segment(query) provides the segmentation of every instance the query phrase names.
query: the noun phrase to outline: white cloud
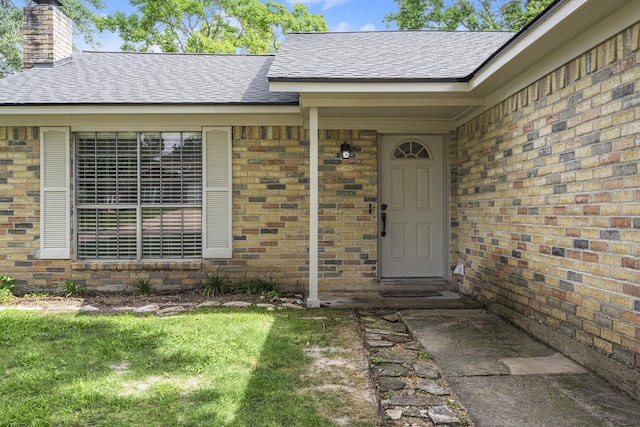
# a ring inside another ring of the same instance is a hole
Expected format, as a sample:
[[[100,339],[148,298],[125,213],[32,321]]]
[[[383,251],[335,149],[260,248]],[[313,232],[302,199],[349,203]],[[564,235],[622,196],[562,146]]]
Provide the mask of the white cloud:
[[[292,5],[296,3],[301,3],[307,5],[321,5],[321,10],[327,10],[339,5],[341,5],[351,0],[287,0],[288,4]]]
[[[375,25],[371,23],[368,23],[361,27],[360,27],[359,31],[376,31],[376,29]]]
[[[375,25],[371,23],[368,23],[357,29],[348,22],[342,21],[335,27],[330,29],[331,32],[343,32],[366,31],[376,31]]]
[[[343,21],[339,23],[335,28],[331,29],[332,32],[348,32],[353,31],[353,29],[349,23],[344,21]]]

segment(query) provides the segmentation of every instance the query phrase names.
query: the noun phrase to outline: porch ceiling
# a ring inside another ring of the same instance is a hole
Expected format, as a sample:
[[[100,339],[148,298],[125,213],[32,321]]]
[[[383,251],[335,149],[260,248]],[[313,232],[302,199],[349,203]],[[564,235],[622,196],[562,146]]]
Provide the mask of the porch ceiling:
[[[408,119],[439,120],[449,120],[453,122],[458,117],[468,112],[474,106],[427,106],[395,107],[338,107],[320,108],[319,111],[321,118],[328,119],[395,119],[399,120]]]
[[[340,123],[356,122],[360,124],[367,123],[388,127],[388,123],[395,123],[420,122],[424,123],[424,130],[442,131],[455,129],[455,123],[461,117],[485,106],[483,100],[471,97],[465,92],[454,92],[433,94],[417,91],[412,93],[406,92],[391,93],[387,92],[369,93],[307,93],[301,94],[300,101],[304,117],[308,116],[308,111],[312,106],[317,108],[320,121],[326,123]],[[437,123],[435,129],[432,123]]]

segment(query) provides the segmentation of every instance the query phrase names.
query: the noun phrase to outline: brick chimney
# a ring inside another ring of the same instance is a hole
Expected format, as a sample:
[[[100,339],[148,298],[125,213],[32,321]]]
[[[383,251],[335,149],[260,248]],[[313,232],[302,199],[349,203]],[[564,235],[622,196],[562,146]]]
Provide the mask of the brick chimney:
[[[37,64],[44,66],[53,66],[54,62],[72,56],[72,20],[61,11],[62,2],[58,0],[34,0],[35,5],[24,9],[23,50],[23,69],[27,70]]]

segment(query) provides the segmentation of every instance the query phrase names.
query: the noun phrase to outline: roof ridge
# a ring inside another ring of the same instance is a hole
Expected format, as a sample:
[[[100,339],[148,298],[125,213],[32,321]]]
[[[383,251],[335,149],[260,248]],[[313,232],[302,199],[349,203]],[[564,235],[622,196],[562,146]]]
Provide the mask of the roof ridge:
[[[484,30],[480,31],[476,30],[451,30],[429,29],[424,30],[381,30],[359,31],[339,31],[317,32],[291,32],[286,35],[328,35],[332,34],[336,35],[345,34],[370,34],[407,33],[440,33],[463,34],[494,34],[499,33],[512,34],[516,34],[516,31],[496,30]]]
[[[232,57],[274,57],[277,55],[275,53],[271,54],[254,54],[232,53],[196,53],[174,52],[147,52],[125,51],[104,51],[84,50],[79,53],[86,54],[84,53],[93,54],[119,54],[142,55],[151,55],[182,56],[209,56]]]

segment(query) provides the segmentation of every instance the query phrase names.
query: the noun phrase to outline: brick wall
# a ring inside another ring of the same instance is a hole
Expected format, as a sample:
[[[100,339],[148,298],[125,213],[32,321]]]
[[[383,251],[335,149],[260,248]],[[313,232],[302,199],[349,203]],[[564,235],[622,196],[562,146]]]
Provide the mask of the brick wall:
[[[320,168],[319,179],[319,224],[320,268],[319,290],[358,290],[374,287],[377,283],[377,218],[376,214],[377,198],[377,136],[376,132],[321,130],[319,144]],[[351,158],[347,160],[339,159],[340,145],[345,141],[351,145],[353,150]]]
[[[306,291],[308,283],[309,189],[309,141],[308,130],[296,127],[234,127],[233,132],[233,146],[234,220],[233,225],[234,255],[232,260],[217,260],[208,263],[207,270],[221,269],[234,278],[271,276],[291,290]],[[376,284],[377,278],[377,250],[375,209],[377,197],[377,136],[375,132],[332,130],[320,130],[319,145],[319,291],[357,289]],[[348,141],[355,149],[354,157],[349,160],[338,159],[340,143]],[[369,214],[369,203],[373,207]]]
[[[41,5],[24,8],[23,51],[23,69],[29,69],[36,63],[51,63],[72,55],[72,22],[57,6]]]
[[[151,277],[159,290],[172,290],[197,287],[206,274],[221,268],[234,279],[258,277],[275,279],[286,289],[305,292],[308,284],[309,188],[309,131],[296,127],[233,127],[233,258],[228,260],[200,260],[156,262],[74,262],[70,260],[39,260],[40,160],[39,128],[35,127],[0,127],[0,274],[12,274],[21,290],[52,291],[61,280],[71,280],[106,292],[127,290],[136,278]],[[320,237],[320,290],[360,289],[375,285],[377,277],[376,203],[377,193],[377,136],[376,132],[321,130],[319,139],[320,167]],[[340,143],[348,141],[354,148],[354,157],[349,160],[338,159]]]
[[[40,165],[39,157],[40,153],[39,129],[30,127],[0,127],[0,274],[12,274],[16,271],[29,271],[37,284],[41,274],[46,274],[48,269],[54,267],[36,259],[39,248],[39,227],[40,201],[39,183]]]
[[[460,289],[490,305],[504,308],[503,313],[513,318],[528,318],[562,334],[568,342],[578,342],[629,366],[640,368],[640,60],[639,42],[640,24],[636,24],[508,98],[458,129],[456,150],[452,152],[453,245],[466,265],[466,273]]]

